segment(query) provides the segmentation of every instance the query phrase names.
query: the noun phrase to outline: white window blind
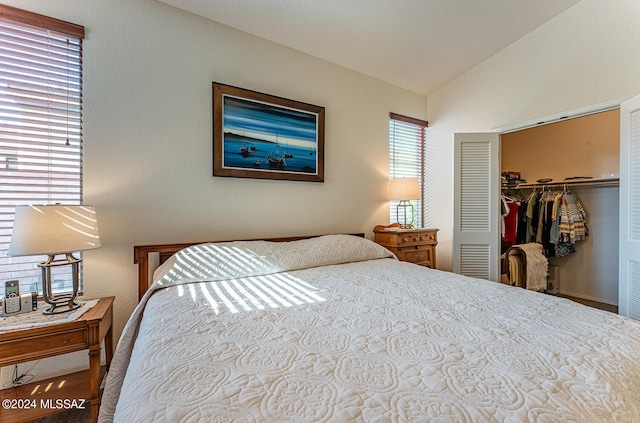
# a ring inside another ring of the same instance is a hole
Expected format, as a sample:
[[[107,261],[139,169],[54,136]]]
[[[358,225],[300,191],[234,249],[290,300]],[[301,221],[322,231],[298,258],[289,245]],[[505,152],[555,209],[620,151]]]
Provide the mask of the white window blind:
[[[4,296],[4,282],[13,279],[20,280],[20,292],[41,291],[41,271],[37,264],[45,260],[45,256],[7,257],[7,251],[10,244],[15,206],[22,204],[79,204],[82,200],[82,49],[83,27],[0,4],[0,296]],[[68,291],[71,287],[70,273],[65,269],[54,276],[54,292]]]
[[[413,227],[422,227],[422,206],[424,195],[423,185],[425,145],[425,132],[428,122],[390,112],[389,129],[390,169],[390,179],[408,177],[416,177],[420,180],[421,199],[411,201],[414,207]],[[390,223],[399,222],[397,214],[397,206],[399,201],[390,201]]]

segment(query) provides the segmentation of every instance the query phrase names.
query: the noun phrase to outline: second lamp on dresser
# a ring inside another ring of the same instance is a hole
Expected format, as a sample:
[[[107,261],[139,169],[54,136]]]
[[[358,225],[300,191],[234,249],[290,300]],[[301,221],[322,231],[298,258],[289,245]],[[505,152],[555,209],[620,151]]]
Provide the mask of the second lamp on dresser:
[[[395,254],[399,260],[414,263],[436,269],[436,255],[437,235],[438,229],[426,229],[422,228],[402,229],[399,224],[393,224],[388,226],[377,225],[374,229],[374,237],[375,242],[385,247]]]

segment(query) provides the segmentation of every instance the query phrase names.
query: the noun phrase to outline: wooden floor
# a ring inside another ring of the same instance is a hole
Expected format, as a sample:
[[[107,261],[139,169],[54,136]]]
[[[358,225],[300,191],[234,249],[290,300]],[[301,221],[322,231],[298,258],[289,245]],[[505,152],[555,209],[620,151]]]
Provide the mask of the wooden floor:
[[[558,294],[549,294],[559,297],[566,298],[571,300],[588,306],[607,311],[618,314],[618,309],[617,305],[613,305],[599,302],[566,295]],[[510,283],[507,274],[502,274],[501,277],[500,282],[504,284],[510,285]]]
[[[617,305],[613,305],[579,298],[558,294],[555,296],[566,298],[579,303],[596,308],[618,314],[618,309]]]

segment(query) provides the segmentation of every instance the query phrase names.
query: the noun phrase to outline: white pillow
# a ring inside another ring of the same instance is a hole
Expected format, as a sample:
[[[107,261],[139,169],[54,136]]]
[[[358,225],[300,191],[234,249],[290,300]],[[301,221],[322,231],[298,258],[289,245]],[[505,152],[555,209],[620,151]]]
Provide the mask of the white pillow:
[[[270,274],[281,272],[343,263],[395,257],[390,251],[371,241],[361,237],[349,235],[327,235],[319,237],[287,242],[253,241],[242,241],[200,244],[188,247],[175,254],[154,272],[154,284],[165,286],[183,282],[204,280],[212,281]]]

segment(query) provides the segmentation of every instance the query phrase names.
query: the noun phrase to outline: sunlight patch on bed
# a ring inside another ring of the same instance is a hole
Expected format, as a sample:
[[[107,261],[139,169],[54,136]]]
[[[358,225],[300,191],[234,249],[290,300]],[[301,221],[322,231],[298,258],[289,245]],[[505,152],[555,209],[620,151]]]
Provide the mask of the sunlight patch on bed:
[[[215,299],[211,294],[207,288],[206,290],[205,284],[199,284],[201,285],[200,289],[202,294],[211,306],[213,310],[216,315],[220,312],[218,303]]]
[[[257,283],[244,283],[245,286],[258,296],[260,300],[271,308],[279,308],[278,304],[274,301],[272,299],[265,290],[260,287]],[[261,305],[264,309],[265,305],[261,303]],[[241,281],[246,281],[246,279],[242,279]]]
[[[302,298],[304,302],[309,303],[324,301],[325,299],[314,292],[316,288],[300,279],[282,273],[271,275],[275,278],[276,282],[284,288],[289,290]]]
[[[268,260],[263,256],[248,250],[235,247],[210,245],[199,245],[176,253],[172,258],[173,262],[170,268],[166,269],[163,276],[157,281],[161,285],[170,285],[172,281],[183,279],[204,279],[221,280],[265,273],[272,273],[280,270],[277,265]]]
[[[327,301],[324,297],[320,296],[317,289],[295,277],[284,273],[247,278],[231,279],[223,281],[204,282],[197,284],[187,284],[189,294],[197,293],[193,300],[197,301],[197,296],[203,296],[216,315],[225,310],[235,314],[242,311],[248,312],[269,309],[285,308]],[[179,285],[179,289],[183,286]]]
[[[195,301],[197,296],[196,291],[193,285],[191,284],[190,284],[186,286],[188,286],[190,295],[193,301]]]
[[[195,302],[205,300],[216,314],[226,311],[233,313],[300,306],[325,301],[316,287],[283,271],[283,264],[276,260],[271,260],[252,249],[226,245],[204,244],[190,247],[177,253],[157,269],[158,273],[156,283],[163,286],[177,285],[178,296],[187,296]]]

